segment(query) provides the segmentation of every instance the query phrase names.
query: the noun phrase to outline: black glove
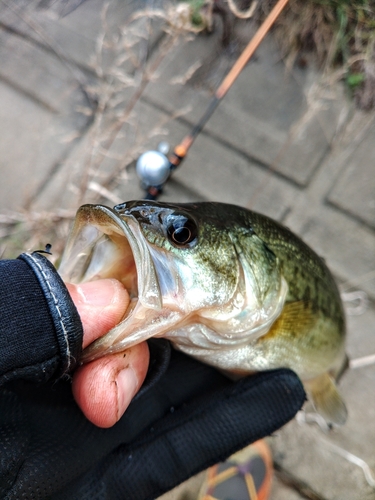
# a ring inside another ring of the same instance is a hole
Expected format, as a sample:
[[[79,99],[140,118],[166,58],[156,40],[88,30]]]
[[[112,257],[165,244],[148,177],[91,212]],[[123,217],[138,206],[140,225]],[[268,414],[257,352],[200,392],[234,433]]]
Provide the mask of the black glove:
[[[0,497],[8,499],[112,499],[137,500],[154,498],[196,473],[221,460],[250,443],[273,432],[290,420],[303,404],[305,397],[303,387],[295,374],[287,370],[278,370],[255,375],[234,383],[212,368],[202,364],[170,348],[169,343],[162,339],[149,342],[151,357],[150,369],[144,385],[118,423],[110,429],[98,429],[85,418],[73,400],[68,379],[53,379],[43,385],[17,380],[6,384],[0,392]],[[71,310],[69,295],[61,293],[62,283],[56,279],[53,294],[66,299],[66,311]],[[55,347],[52,351],[59,351],[62,358],[67,354]],[[66,367],[66,359],[57,366]],[[62,373],[60,368],[54,375]]]
[[[52,264],[43,256],[35,252],[31,254],[23,254],[16,260],[0,260],[0,386],[9,381],[19,378],[40,382],[62,375],[72,370],[82,350],[83,328],[76,308],[64,284]]]

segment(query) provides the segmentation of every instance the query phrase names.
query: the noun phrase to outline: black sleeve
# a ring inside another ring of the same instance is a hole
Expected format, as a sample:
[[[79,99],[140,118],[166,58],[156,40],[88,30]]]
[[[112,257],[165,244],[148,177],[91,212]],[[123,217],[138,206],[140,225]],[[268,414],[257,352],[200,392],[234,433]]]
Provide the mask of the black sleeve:
[[[63,282],[50,262],[43,256],[35,252],[31,254],[23,254],[16,260],[0,260],[0,386],[11,380],[24,379],[40,382],[46,381],[52,377],[59,377],[72,369],[81,351],[83,332],[82,326],[78,313]]]

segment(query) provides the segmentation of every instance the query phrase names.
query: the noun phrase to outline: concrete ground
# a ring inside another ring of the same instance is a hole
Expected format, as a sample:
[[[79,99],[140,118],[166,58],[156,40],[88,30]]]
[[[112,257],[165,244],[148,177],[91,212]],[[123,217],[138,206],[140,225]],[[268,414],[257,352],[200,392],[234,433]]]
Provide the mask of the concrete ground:
[[[360,465],[367,464],[375,482],[375,362],[375,273],[375,170],[374,166],[375,114],[357,110],[341,85],[309,67],[287,69],[274,41],[269,35],[193,144],[188,156],[167,185],[161,199],[174,201],[213,200],[234,203],[262,212],[286,224],[324,257],[341,287],[348,318],[347,352],[353,364],[339,385],[350,412],[346,426],[326,433],[315,423],[303,423],[299,417],[269,438],[278,472],[275,481],[271,500],[314,498],[324,500],[375,500],[375,488],[370,486]],[[61,18],[56,7],[75,2],[50,3],[50,9],[37,8],[40,2],[2,1],[0,13],[0,221],[4,256],[9,249],[9,226],[17,239],[17,227],[8,225],[11,217],[32,224],[53,213],[65,218],[83,202],[99,199],[108,204],[144,196],[135,175],[134,161],[140,153],[166,140],[174,147],[206,109],[211,94],[253,32],[250,23],[236,23],[234,41],[226,50],[221,46],[220,27],[210,36],[177,36],[176,24],[182,20],[175,16],[172,28],[163,17],[167,9],[145,16],[136,13],[147,3],[113,0],[104,13],[102,0],[89,0]],[[200,477],[165,496],[170,499],[194,498],[194,485],[200,482]],[[57,234],[64,236],[65,224]],[[171,21],[174,10],[167,14]]]

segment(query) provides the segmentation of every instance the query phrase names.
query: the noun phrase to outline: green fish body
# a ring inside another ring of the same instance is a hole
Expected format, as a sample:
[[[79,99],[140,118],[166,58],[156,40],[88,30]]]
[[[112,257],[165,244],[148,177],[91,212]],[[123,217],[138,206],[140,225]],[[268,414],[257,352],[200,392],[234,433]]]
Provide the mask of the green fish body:
[[[80,208],[60,266],[60,272],[65,280],[77,283],[108,277],[119,279],[129,291],[131,303],[121,323],[85,350],[83,359],[88,361],[107,353],[118,352],[151,337],[168,338],[176,348],[235,377],[248,375],[253,372],[284,367],[294,370],[303,382],[307,393],[318,411],[328,422],[340,425],[346,421],[347,411],[334,382],[345,367],[345,319],[338,289],[327,266],[303,241],[286,228],[269,218],[237,206],[215,203],[170,204],[146,201],[132,201],[118,205],[113,209],[100,205],[85,205]]]

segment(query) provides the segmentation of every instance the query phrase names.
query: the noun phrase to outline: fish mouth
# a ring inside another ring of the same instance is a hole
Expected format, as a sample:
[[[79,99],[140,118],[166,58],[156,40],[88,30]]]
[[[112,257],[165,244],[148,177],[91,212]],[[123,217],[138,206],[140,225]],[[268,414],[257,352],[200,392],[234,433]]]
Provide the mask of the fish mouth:
[[[89,361],[108,353],[120,351],[143,340],[148,337],[156,334],[146,335],[144,329],[144,324],[152,322],[153,318],[162,311],[162,300],[156,271],[145,240],[136,219],[132,216],[119,216],[114,210],[102,205],[83,205],[77,212],[72,232],[68,240],[58,271],[64,281],[76,284],[86,283],[100,279],[113,278],[121,282],[130,295],[130,303],[121,322],[107,334],[84,350],[82,361]],[[126,342],[120,342],[125,338]]]

